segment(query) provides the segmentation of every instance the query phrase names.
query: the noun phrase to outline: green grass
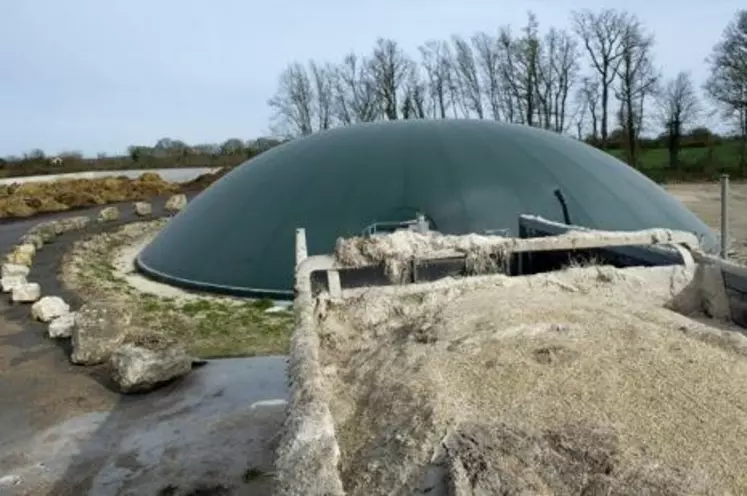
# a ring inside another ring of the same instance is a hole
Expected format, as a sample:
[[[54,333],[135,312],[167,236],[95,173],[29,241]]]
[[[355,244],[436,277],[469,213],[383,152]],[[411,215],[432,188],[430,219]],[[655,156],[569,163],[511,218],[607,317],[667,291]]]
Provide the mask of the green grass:
[[[199,297],[182,301],[169,300],[145,294],[139,294],[136,306],[139,310],[137,319],[140,326],[144,326],[168,337],[174,337],[185,343],[193,354],[202,358],[280,354],[286,353],[293,324],[293,318],[290,312],[267,314],[268,302],[264,300],[250,301],[233,301]]]
[[[715,146],[711,149],[703,147],[697,148],[682,148],[679,153],[679,160],[683,168],[693,168],[699,166],[704,169],[713,168],[737,169],[739,162],[739,143],[730,141]],[[648,149],[644,148],[639,151],[640,159],[640,168],[644,170],[655,169],[669,169],[669,151],[665,148],[658,148]],[[625,160],[624,149],[613,149],[606,152],[620,159]]]
[[[711,148],[702,147],[696,148],[690,147],[681,149],[678,156],[679,166],[675,169],[670,166],[668,149],[662,148],[642,148],[639,152],[639,160],[638,170],[653,180],[661,183],[672,182],[687,182],[716,181],[722,173],[728,173],[735,179],[747,178],[747,170],[740,169],[740,144],[735,141],[727,141]],[[625,153],[620,148],[606,151],[611,155],[625,162]]]
[[[201,358],[210,358],[286,354],[293,325],[293,316],[291,312],[266,313],[275,304],[270,300],[249,300],[194,296],[175,299],[139,292],[129,285],[125,279],[116,275],[112,263],[114,251],[121,241],[114,235],[110,245],[86,246],[86,262],[79,266],[74,287],[88,300],[113,300],[121,302],[133,311],[133,328],[168,338],[174,338],[185,345],[194,356]]]

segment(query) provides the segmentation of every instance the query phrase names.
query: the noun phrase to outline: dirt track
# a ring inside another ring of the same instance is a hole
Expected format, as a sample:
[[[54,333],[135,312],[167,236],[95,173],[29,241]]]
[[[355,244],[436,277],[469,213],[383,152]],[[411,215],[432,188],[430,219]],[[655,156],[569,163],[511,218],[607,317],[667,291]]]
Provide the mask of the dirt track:
[[[666,185],[665,189],[675,196],[697,215],[710,227],[716,232],[720,232],[720,183],[683,183]],[[729,234],[733,260],[747,265],[747,183],[731,183],[730,188],[729,214],[730,225]]]
[[[168,488],[167,494],[181,495],[191,490],[222,487],[226,490],[207,494],[270,494],[272,479],[265,475],[272,470],[273,436],[282,418],[284,388],[283,357],[213,361],[184,380],[149,395],[124,397],[113,391],[102,367],[77,367],[70,364],[66,347],[45,337],[45,326],[30,320],[28,305],[13,305],[0,299],[0,399],[0,494],[10,496],[155,494]],[[64,288],[57,277],[62,255],[87,232],[72,232],[62,235],[37,253],[31,275],[47,294],[61,295],[76,308],[82,301]],[[0,223],[0,252],[6,252],[18,238],[36,222],[70,214],[56,214],[40,219]],[[128,203],[120,221],[92,229],[112,229],[135,218]],[[269,400],[268,404],[249,408],[253,403]]]

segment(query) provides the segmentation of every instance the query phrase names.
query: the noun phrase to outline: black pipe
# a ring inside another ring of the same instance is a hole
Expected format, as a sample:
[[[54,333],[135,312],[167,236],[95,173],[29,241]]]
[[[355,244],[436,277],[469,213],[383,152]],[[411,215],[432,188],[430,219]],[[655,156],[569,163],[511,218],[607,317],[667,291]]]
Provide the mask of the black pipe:
[[[554,194],[560,203],[563,212],[564,222],[568,225],[572,225],[567,205],[566,200],[561,190],[558,188],[554,190]]]

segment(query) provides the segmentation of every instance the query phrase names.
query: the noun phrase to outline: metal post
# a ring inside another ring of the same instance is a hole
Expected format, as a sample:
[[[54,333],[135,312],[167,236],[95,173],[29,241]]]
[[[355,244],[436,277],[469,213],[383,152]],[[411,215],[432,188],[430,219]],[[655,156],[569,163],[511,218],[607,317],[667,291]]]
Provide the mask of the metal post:
[[[301,263],[308,257],[307,246],[306,234],[304,228],[297,228],[295,236],[295,261],[297,266]]]
[[[729,174],[722,174],[720,178],[721,192],[721,225],[720,252],[721,258],[726,259],[728,258],[727,249],[728,251],[728,206]]]

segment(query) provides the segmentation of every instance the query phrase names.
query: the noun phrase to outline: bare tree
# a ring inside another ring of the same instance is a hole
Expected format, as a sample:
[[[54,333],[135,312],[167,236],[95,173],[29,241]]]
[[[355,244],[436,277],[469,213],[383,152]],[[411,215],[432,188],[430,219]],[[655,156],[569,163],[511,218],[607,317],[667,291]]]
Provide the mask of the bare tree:
[[[309,134],[313,132],[312,120],[313,112],[313,100],[314,96],[312,83],[304,66],[297,62],[290,65],[280,74],[279,87],[274,97],[270,99],[268,103],[275,111],[274,118],[276,122],[274,126],[277,133],[289,137]]]
[[[540,42],[538,34],[538,26],[535,16],[530,13],[528,23],[522,30],[524,35],[517,37],[513,36],[509,27],[501,28],[498,39],[499,67],[500,83],[502,87],[504,116],[507,121],[530,125],[534,125],[538,114],[538,102],[539,92],[538,88],[540,53]]]
[[[401,109],[401,114],[403,119],[421,119],[426,117],[425,102],[426,84],[421,80],[419,68],[413,64],[407,78],[403,93],[404,97]]]
[[[453,74],[451,60],[452,58],[449,46],[446,42],[440,41],[429,41],[419,48],[421,56],[421,63],[426,72],[427,82],[427,91],[431,105],[431,116],[443,119],[447,117],[447,111],[452,105],[450,88],[453,86]]]
[[[452,40],[454,51],[454,65],[458,83],[458,93],[461,98],[460,102],[464,109],[465,115],[469,116],[473,111],[480,120],[484,117],[484,112],[482,102],[482,93],[477,66],[472,48],[467,41],[458,36],[453,36]]]
[[[379,38],[368,65],[379,99],[385,117],[390,120],[398,120],[398,96],[411,70],[413,63],[394,40]]]
[[[505,26],[500,29],[497,40],[499,81],[502,88],[501,95],[501,106],[505,120],[512,123],[519,122],[523,122],[524,113],[522,107],[523,98],[519,80],[520,73],[517,60],[518,44],[513,35],[509,26]]]
[[[734,20],[726,28],[719,43],[715,46],[709,59],[711,74],[705,86],[707,94],[724,109],[727,117],[736,117],[741,138],[740,168],[744,169],[747,165],[747,10],[740,10],[736,15]]]
[[[488,103],[491,115],[494,120],[501,120],[501,110],[500,59],[500,51],[498,41],[496,38],[485,33],[478,33],[472,37],[472,43],[475,49],[480,83]]]
[[[599,118],[601,122],[601,143],[602,147],[606,146],[608,135],[609,98],[611,89],[617,74],[623,52],[622,44],[624,35],[629,22],[629,14],[612,9],[605,9],[598,13],[587,10],[572,13],[574,29],[581,39],[599,83],[601,95],[600,94],[601,112]]]
[[[320,65],[312,61],[309,65],[313,81],[314,95],[314,107],[313,112],[316,117],[317,125],[317,130],[325,130],[331,128],[333,124],[333,98],[334,70],[330,64]]]
[[[679,72],[677,76],[666,83],[658,98],[659,116],[661,124],[665,127],[670,166],[674,168],[678,167],[678,157],[684,128],[697,117],[700,109],[697,94],[689,72]]]
[[[653,35],[646,33],[638,20],[632,17],[628,17],[621,43],[622,54],[618,68],[619,81],[614,95],[621,103],[620,123],[624,133],[625,147],[629,164],[635,166],[638,162],[638,141],[643,124],[645,98],[652,95],[655,91],[659,76],[652,63],[652,50],[654,42]]]
[[[333,80],[334,96],[336,115],[340,122],[344,125],[360,122],[374,121],[380,115],[376,85],[367,69],[367,61],[362,61],[354,54],[348,54],[334,73]]]
[[[539,126],[563,134],[567,129],[567,110],[568,98],[578,72],[578,54],[576,42],[569,34],[564,31],[551,28],[543,39],[540,47],[537,68],[537,81]]]
[[[582,133],[581,128],[583,127],[583,117],[587,115],[591,121],[591,136],[595,143],[599,140],[599,105],[601,100],[600,85],[598,80],[587,77],[582,79],[581,85],[578,92],[579,101],[581,108],[580,115],[582,119],[577,122],[577,132],[580,137]]]
[[[539,105],[538,91],[540,55],[540,43],[538,31],[538,23],[535,15],[529,12],[527,25],[522,30],[524,35],[514,43],[514,54],[516,86],[519,94],[519,106],[523,113],[522,122],[530,126],[535,125]]]

